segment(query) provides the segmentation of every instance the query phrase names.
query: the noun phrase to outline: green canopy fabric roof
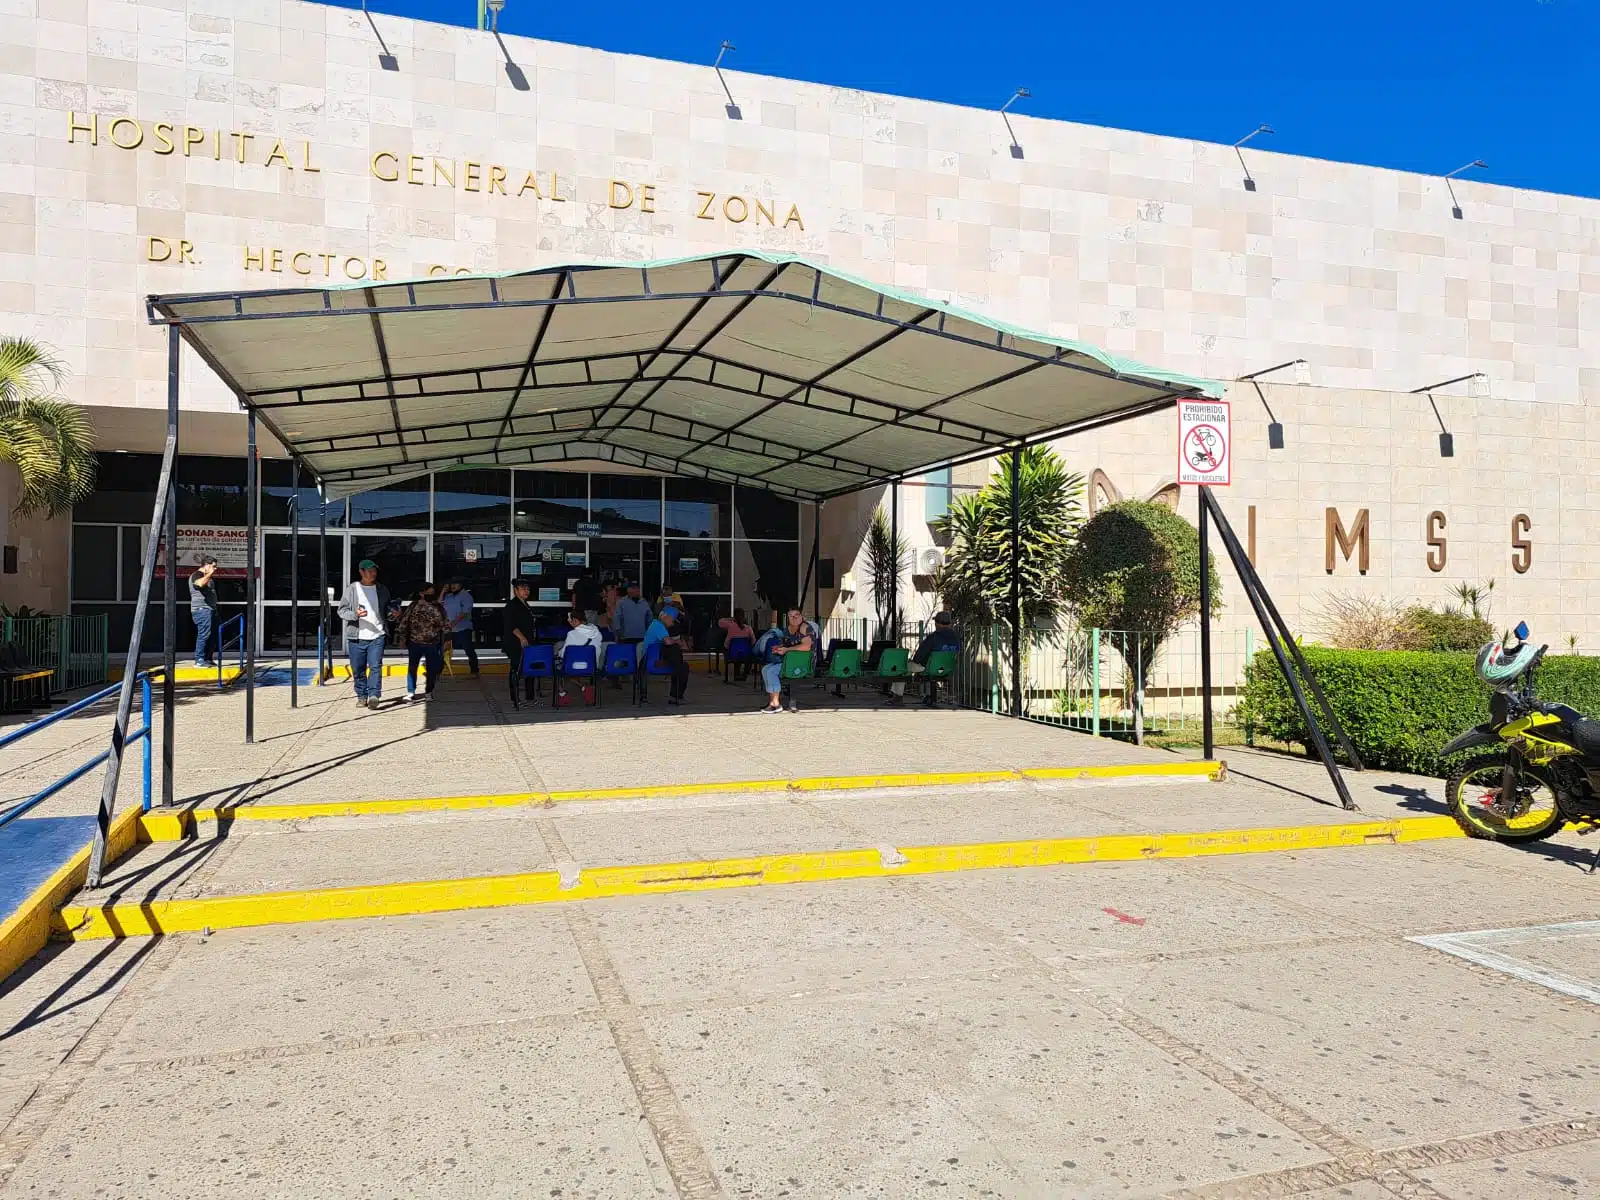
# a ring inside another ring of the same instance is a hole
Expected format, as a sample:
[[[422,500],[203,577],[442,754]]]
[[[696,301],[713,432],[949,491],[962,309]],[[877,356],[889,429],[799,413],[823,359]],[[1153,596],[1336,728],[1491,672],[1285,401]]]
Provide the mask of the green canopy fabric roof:
[[[588,460],[756,486],[805,499],[823,498],[1169,406],[1180,396],[1221,395],[1221,384],[1164,371],[846,275],[800,258],[741,251],[652,263],[573,264],[505,274],[360,284],[347,287],[149,297],[150,320],[173,324],[235,393],[336,496],[357,492],[433,469]]]

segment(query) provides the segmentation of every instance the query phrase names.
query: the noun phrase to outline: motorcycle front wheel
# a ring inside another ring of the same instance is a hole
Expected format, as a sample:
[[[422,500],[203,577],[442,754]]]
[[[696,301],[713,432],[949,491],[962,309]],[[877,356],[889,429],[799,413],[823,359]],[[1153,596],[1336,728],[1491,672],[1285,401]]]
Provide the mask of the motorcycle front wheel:
[[[1446,796],[1451,816],[1468,836],[1512,843],[1527,843],[1547,838],[1559,830],[1564,822],[1554,790],[1542,776],[1526,768],[1519,774],[1516,803],[1502,806],[1500,799],[1503,779],[1504,759],[1498,755],[1486,755],[1469,760],[1456,768],[1446,780]]]

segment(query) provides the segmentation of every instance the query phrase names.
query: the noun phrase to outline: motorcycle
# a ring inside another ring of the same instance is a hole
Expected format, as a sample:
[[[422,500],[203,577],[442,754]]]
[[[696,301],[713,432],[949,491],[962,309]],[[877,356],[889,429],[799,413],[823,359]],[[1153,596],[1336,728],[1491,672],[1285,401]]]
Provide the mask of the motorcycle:
[[[1600,720],[1590,719],[1567,705],[1539,701],[1534,677],[1549,647],[1528,644],[1528,626],[1520,622],[1506,643],[1493,642],[1479,650],[1476,673],[1494,689],[1490,702],[1490,720],[1456,737],[1441,752],[1447,756],[1482,746],[1496,746],[1496,752],[1469,758],[1449,773],[1445,795],[1452,816],[1468,836],[1512,843],[1528,843],[1550,837],[1566,824],[1591,827],[1600,824]]]

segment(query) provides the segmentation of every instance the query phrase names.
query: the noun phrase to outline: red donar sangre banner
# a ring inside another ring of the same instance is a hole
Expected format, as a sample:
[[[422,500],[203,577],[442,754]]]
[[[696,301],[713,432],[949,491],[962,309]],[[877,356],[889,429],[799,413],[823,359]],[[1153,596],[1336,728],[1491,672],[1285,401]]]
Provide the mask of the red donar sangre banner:
[[[239,527],[179,526],[177,530],[177,573],[183,579],[197,570],[201,558],[207,555],[217,558],[218,568],[214,578],[227,579],[247,579],[247,529]],[[162,578],[166,577],[166,547],[163,543],[157,562],[156,575]],[[258,562],[257,577],[262,573]]]

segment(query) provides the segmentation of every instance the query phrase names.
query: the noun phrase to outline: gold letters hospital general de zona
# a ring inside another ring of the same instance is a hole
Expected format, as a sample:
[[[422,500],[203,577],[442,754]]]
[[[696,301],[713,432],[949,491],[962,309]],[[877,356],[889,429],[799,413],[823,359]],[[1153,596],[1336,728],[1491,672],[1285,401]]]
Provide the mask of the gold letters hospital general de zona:
[[[97,113],[67,112],[67,141],[110,146],[126,151],[147,150],[157,155],[181,155],[320,174],[309,141],[287,141],[267,135],[166,122],[143,122],[128,116],[103,117]],[[372,177],[387,183],[451,188],[521,199],[531,193],[534,199],[563,203],[575,198],[576,188],[564,185],[557,172],[510,171],[504,165],[379,150],[371,155],[368,166]],[[731,193],[697,190],[690,206],[695,218],[805,230],[799,207]],[[657,184],[612,178],[594,198],[612,209],[655,214]]]

